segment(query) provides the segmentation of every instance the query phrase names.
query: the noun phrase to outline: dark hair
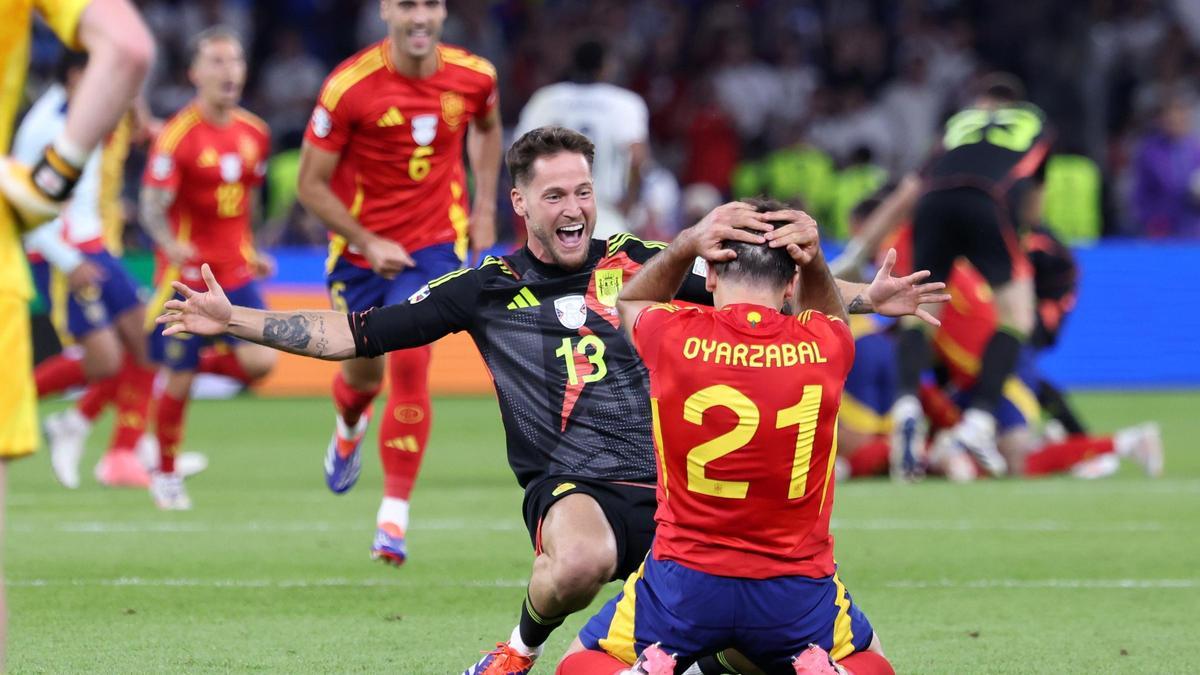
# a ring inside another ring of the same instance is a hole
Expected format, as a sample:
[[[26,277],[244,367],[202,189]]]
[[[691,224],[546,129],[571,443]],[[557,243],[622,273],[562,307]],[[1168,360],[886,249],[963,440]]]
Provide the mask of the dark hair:
[[[605,49],[602,43],[596,40],[587,40],[576,46],[573,56],[573,71],[576,78],[586,80],[595,80],[603,68],[605,60]]]
[[[562,152],[578,153],[584,155],[590,169],[593,162],[595,150],[594,144],[583,134],[560,126],[544,126],[529,131],[516,140],[506,153],[506,163],[513,185],[526,185],[532,176],[532,165],[538,158],[550,156]]]
[[[194,64],[198,58],[202,48],[207,42],[226,40],[232,41],[241,45],[241,39],[239,34],[230,27],[222,25],[215,25],[201,31],[191,38],[188,47],[189,59],[188,64]]]
[[[722,242],[722,247],[733,251],[738,255],[734,260],[713,265],[717,276],[726,279],[735,279],[775,288],[781,288],[792,282],[796,269],[796,264],[784,248],[771,248],[767,243],[759,244],[727,240]],[[781,202],[762,197],[742,200],[755,207],[759,214],[789,208]],[[778,226],[784,223],[771,223]]]
[[[982,77],[977,86],[977,95],[993,99],[1005,104],[1012,104],[1024,101],[1026,96],[1025,88],[1020,79],[1008,72],[992,72]]]
[[[56,82],[66,85],[68,76],[73,70],[85,68],[88,61],[88,56],[86,52],[80,51],[65,50],[55,66],[54,71],[54,75]]]

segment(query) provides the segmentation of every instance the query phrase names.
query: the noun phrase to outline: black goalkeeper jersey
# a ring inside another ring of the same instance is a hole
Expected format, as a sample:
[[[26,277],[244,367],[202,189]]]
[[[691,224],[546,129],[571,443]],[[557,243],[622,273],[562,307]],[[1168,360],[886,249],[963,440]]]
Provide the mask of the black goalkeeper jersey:
[[[389,351],[425,345],[453,332],[469,331],[493,378],[506,433],[509,463],[522,487],[544,476],[573,476],[616,481],[653,482],[656,476],[647,373],[620,324],[615,302],[625,280],[666,245],[621,234],[604,241],[592,240],[586,265],[573,272],[537,260],[527,248],[505,257],[487,257],[478,268],[459,270],[432,281],[404,303],[349,315],[358,357],[374,357]],[[686,280],[678,296],[681,300],[711,304],[699,266]]]

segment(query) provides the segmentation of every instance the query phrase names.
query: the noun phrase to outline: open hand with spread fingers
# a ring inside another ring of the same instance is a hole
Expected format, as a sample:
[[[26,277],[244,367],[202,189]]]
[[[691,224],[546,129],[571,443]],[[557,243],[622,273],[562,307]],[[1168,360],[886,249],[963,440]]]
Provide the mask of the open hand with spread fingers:
[[[933,326],[940,326],[940,320],[920,306],[928,304],[941,304],[949,301],[950,295],[943,292],[946,286],[943,282],[920,283],[931,275],[928,270],[922,270],[903,277],[895,277],[891,275],[897,256],[895,249],[889,249],[884,261],[875,277],[866,290],[867,297],[876,313],[887,316],[897,316],[914,315]]]
[[[205,336],[215,336],[225,333],[228,329],[232,313],[232,306],[221,287],[217,282],[207,262],[201,266],[201,273],[207,287],[207,292],[197,292],[179,281],[173,282],[173,287],[184,299],[171,299],[164,306],[164,313],[156,318],[157,323],[167,325],[162,334],[168,336],[183,332]]]

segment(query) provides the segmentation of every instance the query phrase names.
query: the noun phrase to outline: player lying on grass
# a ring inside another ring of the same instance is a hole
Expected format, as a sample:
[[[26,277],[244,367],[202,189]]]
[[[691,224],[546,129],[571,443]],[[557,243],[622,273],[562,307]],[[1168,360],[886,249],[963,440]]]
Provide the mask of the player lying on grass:
[[[536,554],[528,592],[510,639],[467,671],[471,673],[527,673],[549,635],[571,613],[587,606],[605,583],[635,571],[648,550],[654,529],[654,456],[645,371],[621,329],[615,301],[623,284],[666,245],[643,242],[629,235],[592,241],[596,213],[591,180],[592,143],[579,133],[558,127],[542,127],[520,137],[508,152],[507,164],[515,186],[510,195],[515,211],[525,218],[530,234],[526,247],[507,257],[489,257],[477,268],[456,271],[430,282],[404,303],[347,315],[332,311],[269,312],[231,305],[206,265],[203,272],[209,291],[203,293],[176,286],[184,298],[169,302],[159,319],[167,334],[231,335],[286,351],[331,360],[368,356],[428,344],[452,332],[468,331],[493,376],[506,432],[509,463],[525,493],[523,513]],[[920,285],[910,278],[877,278],[870,286],[843,283],[842,292],[858,310],[905,314],[920,311],[920,303],[945,301],[937,286]],[[760,227],[774,246],[784,246],[800,233],[792,226],[774,228],[764,223],[785,218],[734,204],[718,208],[694,227],[699,235],[715,242],[734,237],[735,227]],[[676,297],[708,305],[712,300],[701,274],[690,274]]]
[[[1022,223],[1021,249],[1030,263],[1037,302],[1036,322],[1029,343],[1023,350],[1015,373],[1005,383],[995,412],[998,425],[998,447],[1013,475],[1036,476],[1069,471],[1081,477],[1096,478],[1116,471],[1120,457],[1136,462],[1150,477],[1162,474],[1163,456],[1157,425],[1150,423],[1122,429],[1109,436],[1089,434],[1057,388],[1047,381],[1037,366],[1037,353],[1057,344],[1064,323],[1075,306],[1079,272],[1071,251],[1040,223],[1041,200],[1025,198],[1017,211]],[[951,269],[949,290],[954,300],[941,310],[942,325],[931,334],[940,378],[926,377],[918,393],[924,412],[937,430],[961,420],[961,408],[971,402],[986,346],[999,325],[994,296],[985,279],[964,259]],[[850,324],[856,337],[856,358],[844,391],[839,424],[838,472],[840,477],[883,475],[888,465],[888,410],[896,396],[895,335],[879,317],[854,317]],[[856,237],[842,258],[846,272],[852,275],[863,269],[865,259],[893,244],[900,255],[887,254],[881,263],[884,271],[903,271],[911,266],[912,233],[906,222],[911,213],[913,182],[909,178],[883,200],[868,200],[854,209],[850,222]],[[917,465],[904,472],[911,475],[929,467],[955,480],[972,480],[979,469],[945,434],[938,434],[932,455],[926,450],[924,437],[915,458]],[[1044,433],[1038,433],[1043,411],[1051,416]]]
[[[670,675],[705,655],[733,647],[768,673],[835,673],[831,653],[846,673],[892,673],[876,635],[837,577],[829,525],[835,494],[833,472],[841,391],[855,354],[845,309],[820,249],[815,221],[804,218],[805,236],[784,248],[772,248],[759,236],[711,242],[688,229],[626,285],[617,304],[623,324],[648,370],[658,462],[656,534],[650,555],[617,595],[587,623],[557,670],[560,675],[605,675],[628,672]],[[713,292],[715,312],[670,303],[697,255],[710,260],[705,286]],[[765,201],[758,210],[779,213],[783,206]],[[791,301],[800,311],[795,317],[780,310]]]

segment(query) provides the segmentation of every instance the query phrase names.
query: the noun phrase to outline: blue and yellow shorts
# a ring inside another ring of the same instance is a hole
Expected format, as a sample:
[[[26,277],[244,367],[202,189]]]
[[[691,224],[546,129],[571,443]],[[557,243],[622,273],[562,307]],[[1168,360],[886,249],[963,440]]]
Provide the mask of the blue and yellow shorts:
[[[79,340],[94,331],[108,327],[118,316],[141,304],[136,283],[117,258],[106,251],[84,254],[85,259],[98,267],[104,272],[105,278],[98,286],[88,288],[76,293],[70,293],[65,276],[51,268],[45,261],[31,264],[33,277],[39,293],[48,301],[52,323],[64,341],[69,337]]]
[[[326,279],[333,308],[343,312],[357,312],[376,307],[402,303],[415,294],[428,282],[460,268],[463,262],[456,253],[454,243],[446,243],[408,252],[417,265],[405,269],[390,280],[377,274],[371,269],[359,267],[348,262],[342,257],[337,258],[329,269]]]
[[[710,575],[668,560],[655,560],[652,555],[626,581],[621,592],[609,602],[581,629],[580,638],[586,649],[603,651],[631,665],[645,647],[659,642],[664,651],[675,654],[680,665],[733,647],[768,673],[794,673],[790,660],[812,643],[820,645],[836,659],[867,649],[873,638],[873,630],[865,615],[855,606],[837,574],[821,579],[793,576],[764,579],[745,579]]]

